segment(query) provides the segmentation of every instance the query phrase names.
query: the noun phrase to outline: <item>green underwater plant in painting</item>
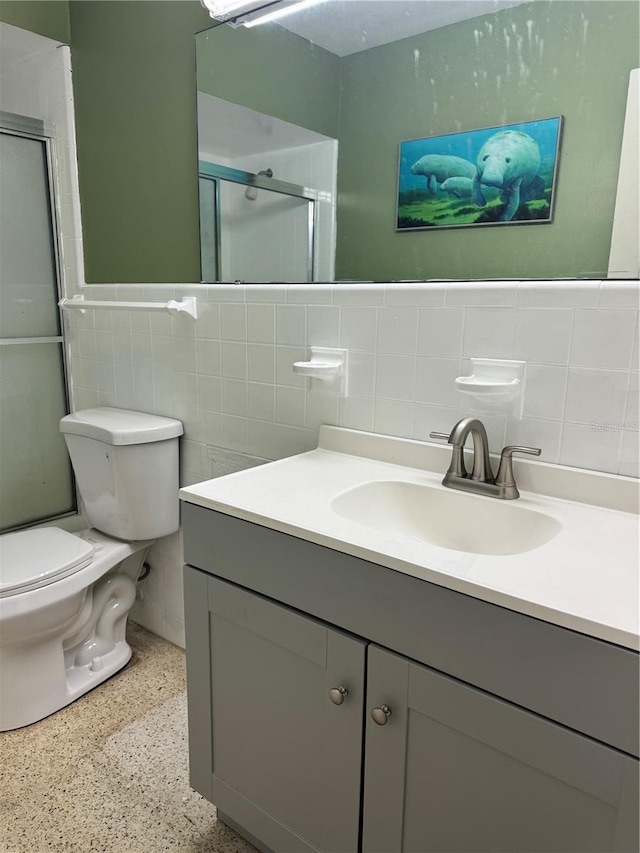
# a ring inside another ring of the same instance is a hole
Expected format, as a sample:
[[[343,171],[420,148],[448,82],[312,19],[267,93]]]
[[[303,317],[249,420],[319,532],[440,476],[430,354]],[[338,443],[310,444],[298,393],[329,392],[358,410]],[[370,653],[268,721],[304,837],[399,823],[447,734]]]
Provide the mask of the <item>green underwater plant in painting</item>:
[[[557,117],[498,128],[492,128],[404,142],[400,146],[397,215],[397,229],[401,230],[552,221],[562,117]]]

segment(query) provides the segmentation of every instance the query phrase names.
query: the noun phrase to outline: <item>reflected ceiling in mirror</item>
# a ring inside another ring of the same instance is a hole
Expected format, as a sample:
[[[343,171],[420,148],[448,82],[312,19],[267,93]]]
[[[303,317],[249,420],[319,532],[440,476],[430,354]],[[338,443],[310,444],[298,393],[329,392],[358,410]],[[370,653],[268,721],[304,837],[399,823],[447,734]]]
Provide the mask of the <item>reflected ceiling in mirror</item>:
[[[376,280],[600,278],[606,276],[629,74],[639,58],[638,3],[621,0],[535,0],[529,3],[470,0],[324,0],[316,6],[260,26],[219,25],[196,35],[200,159],[255,174],[270,168],[275,179],[317,191],[314,280]],[[399,146],[402,142],[559,116],[565,118],[553,222],[512,227],[396,230]],[[288,281],[282,261],[310,232],[298,222],[296,234],[263,206],[232,204],[220,184],[216,226],[224,280]],[[258,259],[250,276],[234,273],[233,258],[251,254]],[[243,203],[243,192],[233,197]]]

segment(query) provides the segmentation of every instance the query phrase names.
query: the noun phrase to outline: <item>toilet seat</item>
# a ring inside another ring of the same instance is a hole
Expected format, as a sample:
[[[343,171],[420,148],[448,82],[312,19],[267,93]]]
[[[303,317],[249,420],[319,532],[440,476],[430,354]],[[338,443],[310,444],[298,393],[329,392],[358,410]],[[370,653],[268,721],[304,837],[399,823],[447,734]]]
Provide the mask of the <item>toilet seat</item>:
[[[0,599],[43,587],[79,571],[91,563],[95,552],[95,544],[58,528],[39,528],[3,535],[0,539]]]

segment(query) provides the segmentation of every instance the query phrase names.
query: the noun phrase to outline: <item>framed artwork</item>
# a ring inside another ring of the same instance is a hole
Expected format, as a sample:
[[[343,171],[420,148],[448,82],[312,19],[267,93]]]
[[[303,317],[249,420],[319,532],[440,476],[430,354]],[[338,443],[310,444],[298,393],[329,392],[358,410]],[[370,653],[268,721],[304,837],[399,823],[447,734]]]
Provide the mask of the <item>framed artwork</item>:
[[[563,116],[544,119],[405,141],[400,143],[398,177],[397,230],[416,230],[432,228],[470,227],[485,225],[551,223],[553,216]]]

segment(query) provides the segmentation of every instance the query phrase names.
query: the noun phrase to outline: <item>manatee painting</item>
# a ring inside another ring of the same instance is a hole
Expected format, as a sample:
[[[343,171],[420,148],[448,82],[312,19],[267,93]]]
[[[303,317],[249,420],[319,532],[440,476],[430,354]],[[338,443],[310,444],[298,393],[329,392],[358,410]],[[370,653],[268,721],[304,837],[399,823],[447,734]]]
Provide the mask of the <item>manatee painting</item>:
[[[553,218],[562,124],[562,116],[428,137],[401,142],[398,173],[397,230],[416,230],[471,226],[550,223]]]
[[[502,189],[502,202],[506,205],[500,217],[501,221],[511,221],[521,202],[535,198],[544,191],[544,183],[538,175],[541,161],[539,145],[529,134],[513,130],[504,130],[493,135],[484,143],[477,157],[477,170],[473,180],[473,200],[480,207],[487,203],[481,188],[482,184]]]
[[[476,168],[472,162],[461,157],[439,154],[431,154],[422,157],[411,166],[411,173],[415,175],[424,175],[427,180],[427,185],[430,193],[435,195],[438,189],[438,185],[450,178],[454,177],[463,176],[470,179],[476,175]]]

